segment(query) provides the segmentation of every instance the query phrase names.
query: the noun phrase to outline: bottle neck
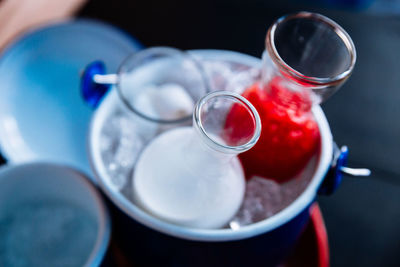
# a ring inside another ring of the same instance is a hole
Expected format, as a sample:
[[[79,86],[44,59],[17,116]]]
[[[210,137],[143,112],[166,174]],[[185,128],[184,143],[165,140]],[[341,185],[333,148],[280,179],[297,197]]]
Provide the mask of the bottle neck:
[[[214,149],[204,142],[197,131],[196,127],[192,127],[192,131],[191,131],[189,136],[184,140],[183,150],[187,152],[184,157],[182,161],[182,167],[187,169],[191,171],[200,172],[204,176],[208,176],[219,175],[227,169],[231,163],[236,154],[231,154],[223,153],[219,151]],[[199,163],[202,164],[199,170]]]
[[[270,56],[268,50],[264,50],[262,59],[261,80],[259,86],[277,106],[282,108],[305,112],[310,111],[314,103],[319,103],[317,94],[316,96],[312,89],[312,85],[301,82],[288,74],[277,65],[275,63]]]
[[[193,126],[193,133],[189,139],[189,144],[191,147],[191,153],[198,155],[203,155],[208,158],[210,162],[221,163],[227,163],[231,161],[231,159],[239,154],[235,152],[230,153],[222,152],[217,148],[217,143],[215,146],[211,145],[214,140],[210,140],[206,143],[204,139],[209,137],[201,136],[205,133],[200,132],[198,128]]]

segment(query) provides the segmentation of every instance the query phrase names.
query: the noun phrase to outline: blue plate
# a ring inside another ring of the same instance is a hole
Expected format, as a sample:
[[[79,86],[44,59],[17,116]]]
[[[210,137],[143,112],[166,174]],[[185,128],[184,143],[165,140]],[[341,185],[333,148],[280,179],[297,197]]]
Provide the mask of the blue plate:
[[[114,27],[96,21],[86,20],[76,20],[53,25],[28,33],[6,49],[0,60],[0,148],[3,155],[10,163],[18,163],[30,161],[43,161],[71,166],[87,174],[91,174],[86,148],[87,134],[92,113],[91,109],[82,99],[80,91],[80,75],[87,64],[95,60],[101,60],[105,62],[109,72],[115,72],[123,59],[141,48],[140,44],[124,33]]]

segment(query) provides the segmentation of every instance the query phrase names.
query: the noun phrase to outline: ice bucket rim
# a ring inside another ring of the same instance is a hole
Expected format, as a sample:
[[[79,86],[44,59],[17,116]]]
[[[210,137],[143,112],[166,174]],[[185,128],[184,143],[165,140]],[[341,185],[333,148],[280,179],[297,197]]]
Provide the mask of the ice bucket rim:
[[[292,203],[287,207],[275,215],[267,219],[241,228],[237,230],[227,229],[199,229],[180,226],[163,221],[149,214],[142,210],[117,191],[112,191],[107,183],[107,173],[101,162],[100,153],[96,153],[95,147],[98,142],[96,138],[96,132],[100,132],[101,120],[105,120],[107,107],[107,100],[113,97],[117,97],[114,88],[107,95],[93,115],[88,136],[88,147],[89,159],[97,181],[101,189],[110,199],[114,204],[130,217],[136,221],[152,229],[165,234],[184,239],[190,240],[211,242],[228,241],[238,240],[252,237],[269,232],[288,222],[311,204],[315,199],[318,189],[326,174],[330,166],[332,157],[333,145],[333,140],[329,125],[321,107],[317,105],[313,107],[313,113],[318,123],[321,136],[321,149],[320,156],[316,170],[311,181],[303,193]],[[224,50],[191,50],[190,53],[197,57],[204,59],[214,59],[238,62],[250,66],[256,66],[261,64],[261,60],[257,58],[237,52]]]

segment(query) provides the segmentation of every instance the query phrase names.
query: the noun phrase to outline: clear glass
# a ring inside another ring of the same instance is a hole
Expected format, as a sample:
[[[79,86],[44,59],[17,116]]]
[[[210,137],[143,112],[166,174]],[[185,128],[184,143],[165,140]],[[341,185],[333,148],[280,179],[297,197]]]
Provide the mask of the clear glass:
[[[329,98],[333,93],[337,91],[350,76],[353,70],[356,60],[356,51],[352,40],[345,30],[336,23],[328,18],[319,14],[306,12],[300,12],[295,14],[285,16],[277,20],[269,29],[266,38],[266,49],[263,55],[262,79],[264,84],[269,82],[276,76],[280,76],[284,78],[288,88],[295,90],[303,90],[312,92],[312,102],[317,105]]]
[[[180,127],[167,131],[153,140],[145,149],[138,160],[133,177],[133,193],[136,203],[150,213],[167,221],[186,226],[200,228],[219,228],[225,226],[238,210],[242,202],[245,188],[245,180],[243,171],[237,155],[251,148],[257,141],[261,132],[261,124],[259,116],[254,107],[246,99],[232,92],[219,91],[208,94],[197,103],[194,111],[192,127]],[[235,108],[240,110],[240,117],[230,117],[230,111]],[[242,131],[245,125],[246,130]]]
[[[119,190],[130,193],[130,178],[136,162],[141,151],[159,134],[171,128],[183,125],[190,125],[195,103],[208,92],[208,84],[200,64],[187,53],[173,48],[158,47],[143,50],[127,58],[121,65],[117,74],[97,75],[93,76],[94,82],[115,85],[117,94],[106,98],[102,105],[107,105],[108,114],[102,126],[101,140],[102,158],[107,171],[111,178],[113,186]]]
[[[117,90],[121,100],[130,111],[147,120],[159,123],[172,124],[190,120],[195,103],[209,91],[206,77],[201,65],[188,53],[173,48],[161,47],[156,47],[143,50],[127,58],[121,65],[118,71],[117,78]]]
[[[193,116],[193,126],[204,142],[206,144],[213,149],[220,152],[230,154],[238,154],[249,150],[257,141],[261,132],[261,124],[259,116],[253,105],[245,98],[235,93],[224,91],[217,91],[207,95],[200,100],[196,106]],[[233,108],[240,109],[241,112],[232,112]],[[243,128],[247,129],[244,132]]]
[[[284,16],[276,21],[268,30],[266,38],[266,48],[263,54],[262,67],[241,73],[234,78],[228,86],[228,89],[242,94],[256,107],[261,117],[263,130],[259,142],[249,151],[239,156],[244,167],[248,179],[257,176],[272,179],[280,183],[287,183],[305,168],[314,154],[318,153],[320,141],[319,127],[313,116],[312,106],[321,103],[331,96],[350,76],[356,60],[356,54],[353,42],[349,36],[341,27],[331,20],[319,14],[305,12],[301,12],[296,14]]]

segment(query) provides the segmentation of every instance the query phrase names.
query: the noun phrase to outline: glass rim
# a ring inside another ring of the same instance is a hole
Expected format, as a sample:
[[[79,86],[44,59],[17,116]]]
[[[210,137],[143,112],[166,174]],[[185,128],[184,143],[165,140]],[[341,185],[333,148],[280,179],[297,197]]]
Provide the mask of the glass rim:
[[[208,81],[207,76],[202,64],[194,57],[188,52],[174,48],[170,47],[151,47],[130,55],[123,60],[119,66],[117,72],[118,77],[120,77],[124,67],[129,62],[136,58],[145,57],[145,55],[153,53],[158,54],[167,55],[171,55],[175,54],[181,56],[187,60],[191,61],[200,74],[201,80],[204,85],[205,89],[205,94],[210,93],[210,87]],[[172,120],[160,119],[154,118],[147,115],[141,112],[137,109],[127,100],[122,91],[120,83],[120,79],[118,78],[116,85],[117,90],[119,98],[123,103],[126,108],[134,113],[140,117],[144,119],[155,123],[164,124],[177,124],[181,123],[186,122],[192,118],[192,114],[190,114],[181,118]]]
[[[237,153],[241,153],[246,151],[253,147],[257,142],[260,137],[261,133],[261,120],[259,115],[256,109],[247,99],[240,95],[236,93],[229,91],[216,91],[208,94],[201,98],[197,103],[194,110],[193,115],[193,126],[198,129],[206,144],[215,149],[221,152],[230,154]],[[252,136],[249,141],[242,145],[234,146],[226,145],[215,140],[206,132],[209,132],[205,129],[200,116],[203,105],[211,99],[220,97],[224,97],[233,99],[238,102],[245,106],[247,110],[249,110],[254,119],[255,123],[255,127],[254,132]]]
[[[266,42],[266,48],[275,64],[276,64],[286,73],[291,76],[294,76],[297,80],[317,86],[333,86],[341,83],[347,79],[351,74],[354,68],[356,60],[356,50],[353,41],[349,35],[342,27],[332,20],[327,17],[317,13],[302,11],[300,12],[283,16],[276,20],[268,30],[265,42]],[[325,24],[335,32],[345,45],[351,58],[350,64],[348,68],[339,74],[331,77],[319,77],[307,76],[296,70],[286,63],[280,56],[275,45],[275,33],[277,28],[284,23],[290,20],[299,18],[304,19],[315,20]]]

